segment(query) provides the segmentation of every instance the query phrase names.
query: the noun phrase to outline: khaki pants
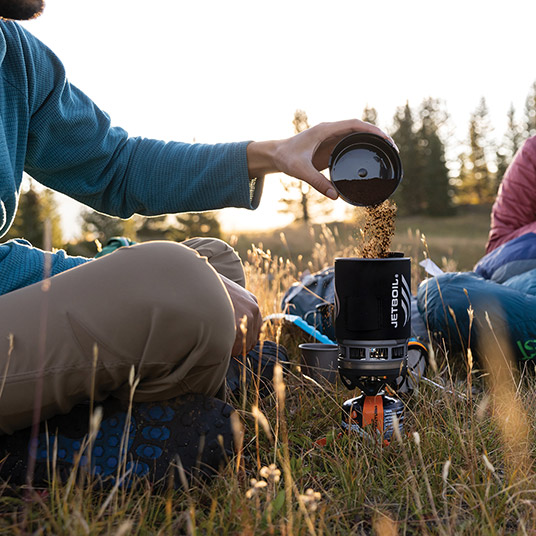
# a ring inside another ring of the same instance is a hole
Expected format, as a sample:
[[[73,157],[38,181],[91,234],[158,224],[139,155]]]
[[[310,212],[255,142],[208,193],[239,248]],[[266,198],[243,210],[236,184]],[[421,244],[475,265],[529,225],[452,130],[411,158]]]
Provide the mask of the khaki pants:
[[[235,324],[232,304],[217,272],[244,286],[244,273],[239,258],[226,243],[213,239],[192,239],[182,244],[167,242],[152,242],[119,249],[111,254],[52,277],[46,283],[40,283],[0,296],[0,434],[10,433],[33,423],[34,407],[39,408],[38,418],[42,420],[56,414],[69,412],[74,405],[90,398],[100,402],[110,395],[128,401],[130,393],[129,377],[133,366],[140,380],[134,395],[134,401],[152,401],[168,399],[191,391],[214,396],[223,385],[235,336]],[[94,367],[95,342],[97,346],[97,363]]]

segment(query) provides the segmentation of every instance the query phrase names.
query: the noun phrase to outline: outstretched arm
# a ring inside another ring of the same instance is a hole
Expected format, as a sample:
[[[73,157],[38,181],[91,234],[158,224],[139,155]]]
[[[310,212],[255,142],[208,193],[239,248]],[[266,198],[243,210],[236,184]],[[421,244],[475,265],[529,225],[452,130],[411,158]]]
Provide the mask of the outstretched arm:
[[[269,173],[281,172],[305,181],[321,193],[332,199],[336,199],[337,195],[330,182],[320,171],[328,167],[330,155],[336,144],[344,137],[354,132],[366,132],[376,134],[389,140],[394,143],[384,132],[374,125],[355,119],[322,123],[290,138],[276,141],[254,142],[250,143],[247,148],[248,168],[251,177],[262,176]]]

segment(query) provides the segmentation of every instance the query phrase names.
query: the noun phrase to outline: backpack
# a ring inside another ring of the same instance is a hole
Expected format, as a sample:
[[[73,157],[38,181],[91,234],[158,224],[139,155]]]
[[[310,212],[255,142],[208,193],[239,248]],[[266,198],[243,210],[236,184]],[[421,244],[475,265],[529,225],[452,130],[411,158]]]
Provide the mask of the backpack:
[[[335,341],[334,312],[335,295],[334,278],[334,267],[330,266],[316,273],[305,273],[299,282],[294,283],[287,291],[283,297],[281,307],[284,313],[301,317],[310,325],[331,339]]]

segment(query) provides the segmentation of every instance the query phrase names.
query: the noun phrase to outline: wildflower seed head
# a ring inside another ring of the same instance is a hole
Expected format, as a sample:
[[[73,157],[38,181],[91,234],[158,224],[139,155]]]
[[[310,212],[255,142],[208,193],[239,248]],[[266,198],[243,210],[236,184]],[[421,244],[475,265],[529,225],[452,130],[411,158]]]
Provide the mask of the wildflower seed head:
[[[491,473],[495,473],[495,469],[493,465],[489,460],[485,454],[482,455],[482,456],[484,463],[486,467]]]
[[[303,503],[307,510],[311,512],[315,512],[321,499],[321,493],[317,492],[310,488],[306,490],[305,494],[299,496],[300,501]]]
[[[263,480],[258,481],[258,480],[254,479],[254,478],[250,480],[251,487],[250,488],[246,493],[246,499],[250,499],[257,496],[261,491],[263,489],[267,487],[267,482]]]
[[[283,378],[283,370],[281,364],[277,362],[274,367],[274,372],[273,379],[274,389],[279,398],[284,397],[285,393],[285,384]]]
[[[470,322],[472,323],[474,319],[474,310],[472,306],[469,306],[468,310],[468,314]]]
[[[471,348],[468,348],[467,353],[467,358],[468,366],[469,370],[472,370],[474,362]]]
[[[261,468],[260,472],[260,476],[270,482],[276,483],[280,481],[281,472],[274,463],[269,465],[270,466],[265,466]]]
[[[449,471],[450,469],[451,461],[449,460],[447,460],[444,464],[443,466],[442,477],[444,483],[447,484]]]

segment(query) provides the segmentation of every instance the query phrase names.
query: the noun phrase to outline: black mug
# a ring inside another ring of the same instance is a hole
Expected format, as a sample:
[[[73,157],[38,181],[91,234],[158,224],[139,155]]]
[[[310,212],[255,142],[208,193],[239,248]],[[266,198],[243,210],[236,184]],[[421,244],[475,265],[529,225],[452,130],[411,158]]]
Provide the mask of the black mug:
[[[403,172],[401,160],[397,149],[387,140],[377,135],[368,133],[354,133],[343,138],[335,147],[331,155],[329,167],[331,181],[341,198],[352,205],[361,206],[374,206],[380,204],[392,195],[402,180]]]

